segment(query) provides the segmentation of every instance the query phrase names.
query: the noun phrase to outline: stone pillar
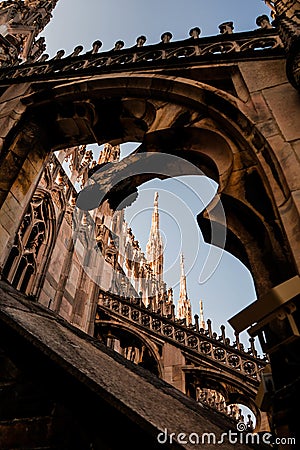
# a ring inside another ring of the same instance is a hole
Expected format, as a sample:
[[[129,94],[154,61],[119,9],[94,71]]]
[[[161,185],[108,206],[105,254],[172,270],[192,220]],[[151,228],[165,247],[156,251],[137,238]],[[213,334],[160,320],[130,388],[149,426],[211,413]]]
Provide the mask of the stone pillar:
[[[176,388],[185,393],[186,391],[185,380],[185,376],[184,372],[181,368],[186,364],[185,359],[180,349],[166,342],[163,347],[162,358],[162,365],[163,371],[162,378]]]

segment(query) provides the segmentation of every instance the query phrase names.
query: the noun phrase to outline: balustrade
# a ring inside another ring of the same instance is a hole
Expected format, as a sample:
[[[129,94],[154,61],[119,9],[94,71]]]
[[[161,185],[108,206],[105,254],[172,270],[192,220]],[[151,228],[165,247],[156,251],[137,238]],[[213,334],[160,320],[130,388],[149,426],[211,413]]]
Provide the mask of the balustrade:
[[[230,344],[230,339],[225,337],[225,327],[221,326],[221,335],[212,332],[211,321],[208,319],[208,330],[200,329],[198,332],[197,327],[193,326],[189,327],[150,311],[143,307],[139,306],[139,302],[131,302],[127,300],[102,294],[100,294],[99,301],[99,308],[103,307],[137,324],[176,342],[176,343],[184,346],[189,349],[202,355],[237,372],[250,379],[260,381],[260,371],[266,366],[266,359],[257,355],[253,339],[250,339],[250,348],[245,352],[237,334],[235,343]]]

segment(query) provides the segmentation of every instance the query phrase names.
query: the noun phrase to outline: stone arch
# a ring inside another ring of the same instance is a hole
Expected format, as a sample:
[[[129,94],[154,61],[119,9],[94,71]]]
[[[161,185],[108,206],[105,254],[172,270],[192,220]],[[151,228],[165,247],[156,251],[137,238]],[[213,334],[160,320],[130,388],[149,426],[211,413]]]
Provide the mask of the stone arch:
[[[234,147],[229,146],[232,152],[225,170],[222,174],[224,179],[218,178],[222,193],[240,200],[241,192],[232,193],[234,185],[238,185],[246,174],[255,167],[269,199],[277,227],[276,232],[264,223],[260,215],[256,214],[257,220],[273,235],[271,240],[276,241],[276,248],[285,248],[281,253],[281,258],[287,268],[286,276],[290,277],[296,273],[295,261],[298,257],[297,250],[291,245],[292,239],[290,232],[288,238],[280,216],[279,206],[291,196],[284,175],[274,152],[255,126],[242,102],[229,94],[200,82],[164,75],[124,73],[120,74],[100,75],[53,86],[51,91],[36,87],[36,92],[27,96],[23,101],[26,106],[26,112],[23,120],[31,123],[26,139],[20,142],[17,137],[13,145],[14,149],[25,154],[32,128],[36,127],[42,131],[45,152],[73,145],[94,142],[102,143],[107,141],[118,143],[130,140],[147,142],[148,136],[163,130],[181,131],[185,129],[200,129],[202,134],[207,136],[218,129],[234,143]],[[220,167],[220,162],[212,151],[209,158],[206,154],[202,159],[204,167],[210,165],[211,172],[216,172],[216,168]],[[274,279],[268,276],[268,281],[262,286],[260,280],[255,279],[259,294],[274,286]],[[272,257],[264,264],[267,271],[271,270]],[[236,240],[242,241],[242,236],[235,233]],[[190,148],[200,154],[202,148]],[[247,242],[242,242],[241,248],[249,246]],[[288,214],[293,215],[292,206]],[[20,168],[16,167],[16,177]],[[279,254],[273,254],[276,260]]]
[[[218,183],[220,192],[224,190],[230,177],[233,167],[233,156],[232,151],[233,143],[215,129],[208,128],[207,124],[202,124],[200,129],[200,123],[198,127],[193,128],[177,127],[171,128],[148,133],[145,137],[139,151],[158,152],[173,154],[181,157],[196,165],[206,175]]]

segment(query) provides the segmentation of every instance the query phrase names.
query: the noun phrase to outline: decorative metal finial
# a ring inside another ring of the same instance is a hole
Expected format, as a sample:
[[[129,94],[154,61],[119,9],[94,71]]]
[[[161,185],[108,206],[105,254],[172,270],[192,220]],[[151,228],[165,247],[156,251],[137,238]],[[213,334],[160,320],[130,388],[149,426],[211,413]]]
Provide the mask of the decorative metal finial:
[[[93,42],[92,47],[92,54],[97,54],[99,50],[102,46],[102,42],[99,40],[95,40],[97,41]]]
[[[62,58],[65,54],[65,50],[62,49],[58,51],[57,52],[54,58],[53,59],[53,60],[57,60]]]
[[[69,56],[70,57],[75,57],[79,55],[83,50],[83,46],[81,45],[79,45],[75,47],[73,51]]]

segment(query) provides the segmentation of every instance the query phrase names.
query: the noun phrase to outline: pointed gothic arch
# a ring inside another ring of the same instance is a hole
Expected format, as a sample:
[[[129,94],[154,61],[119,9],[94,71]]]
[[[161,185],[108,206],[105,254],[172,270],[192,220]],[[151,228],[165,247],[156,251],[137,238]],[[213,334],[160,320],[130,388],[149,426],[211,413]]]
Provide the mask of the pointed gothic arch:
[[[53,248],[56,228],[56,221],[54,207],[50,195],[45,191],[38,189],[33,196],[26,210],[19,228],[12,248],[8,256],[2,271],[2,277],[11,283],[18,290],[29,295],[35,296],[40,288],[40,283],[43,277],[46,264]]]
[[[133,140],[142,142],[139,151],[155,150],[152,138],[158,134],[162,136],[156,151],[174,151],[167,143],[175,140],[181,135],[190,139],[189,145],[184,147],[176,146],[183,156],[185,151],[196,154],[200,165],[205,170],[218,176],[219,190],[224,199],[233,198],[232,205],[243,204],[242,208],[228,207],[227,213],[232,216],[241,212],[243,208],[250,211],[255,221],[265,229],[271,244],[269,258],[258,260],[256,265],[263,264],[264,268],[263,272],[272,272],[274,260],[279,260],[286,268],[285,276],[289,278],[297,272],[297,262],[300,258],[299,249],[292,245],[295,232],[282,221],[283,203],[290,206],[284,211],[291,221],[296,213],[288,183],[274,150],[259,131],[251,114],[242,101],[231,95],[199,82],[164,75],[121,73],[120,74],[98,75],[85,79],[52,87],[51,94],[42,86],[26,98],[26,111],[23,118],[24,122],[28,120],[35,124],[43,137],[45,151],[55,150],[76,144],[110,141],[114,144]],[[253,204],[253,193],[257,185],[263,186],[264,196],[268,198],[268,206],[270,214],[262,216],[259,204]],[[264,283],[253,274],[258,293],[262,294],[274,285],[274,277],[268,276]],[[21,130],[13,142],[14,151],[30,152]],[[234,235],[241,244],[240,248],[247,248],[250,253],[251,247],[239,232]],[[214,151],[213,144],[215,140],[217,149],[223,147],[223,151]],[[144,181],[140,178],[131,182],[137,185]],[[210,144],[205,148],[205,141]]]

